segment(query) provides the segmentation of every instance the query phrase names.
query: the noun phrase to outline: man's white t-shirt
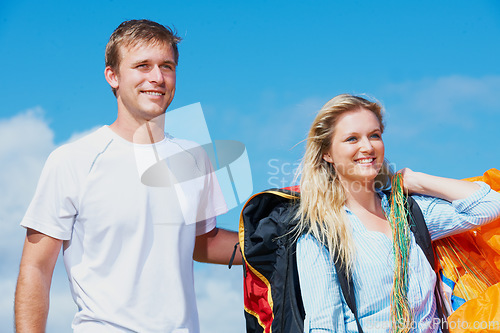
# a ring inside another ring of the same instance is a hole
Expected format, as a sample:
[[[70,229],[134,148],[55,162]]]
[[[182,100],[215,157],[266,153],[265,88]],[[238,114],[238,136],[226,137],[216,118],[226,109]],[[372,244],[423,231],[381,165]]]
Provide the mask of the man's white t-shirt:
[[[128,142],[105,126],[86,137],[58,148],[50,155],[42,172],[36,192],[21,225],[64,241],[63,254],[72,294],[78,309],[73,321],[74,332],[198,332],[199,328],[194,289],[192,255],[196,236],[211,231],[216,225],[215,217],[227,211],[223,196],[209,160],[204,152],[195,143],[168,137],[154,145],[139,145]],[[160,180],[155,185],[154,177],[167,177],[167,182]],[[146,177],[150,183],[144,184]]]

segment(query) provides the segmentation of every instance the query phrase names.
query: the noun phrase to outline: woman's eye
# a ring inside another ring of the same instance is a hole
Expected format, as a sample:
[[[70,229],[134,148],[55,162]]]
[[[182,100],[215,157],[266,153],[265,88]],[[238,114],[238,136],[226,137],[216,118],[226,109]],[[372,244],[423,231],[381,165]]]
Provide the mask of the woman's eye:
[[[375,133],[371,135],[372,138],[379,139],[381,138],[381,135],[377,133]]]
[[[356,137],[352,136],[353,137],[349,137],[344,141],[349,142],[354,142],[358,139]]]

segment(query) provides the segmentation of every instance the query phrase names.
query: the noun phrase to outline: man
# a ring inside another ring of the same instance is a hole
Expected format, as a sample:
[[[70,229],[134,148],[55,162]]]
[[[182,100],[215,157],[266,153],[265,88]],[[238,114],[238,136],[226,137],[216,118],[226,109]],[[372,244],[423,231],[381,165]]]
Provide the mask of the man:
[[[117,99],[118,111],[116,121],[77,141],[58,148],[49,157],[44,168],[33,200],[21,224],[27,229],[15,299],[16,332],[44,332],[49,308],[49,292],[54,266],[61,247],[73,297],[78,309],[72,324],[74,332],[199,332],[193,284],[192,259],[203,262],[227,263],[238,240],[236,233],[215,227],[215,217],[227,210],[211,165],[203,151],[193,143],[165,136],[163,115],[174,97],[178,56],[177,43],[181,40],[168,28],[148,20],[125,21],[113,32],[106,48],[105,77]],[[153,170],[153,186],[144,185],[144,177]],[[176,170],[183,170],[182,180]],[[237,257],[235,263],[241,263],[241,257]],[[181,161],[181,166],[171,166]]]

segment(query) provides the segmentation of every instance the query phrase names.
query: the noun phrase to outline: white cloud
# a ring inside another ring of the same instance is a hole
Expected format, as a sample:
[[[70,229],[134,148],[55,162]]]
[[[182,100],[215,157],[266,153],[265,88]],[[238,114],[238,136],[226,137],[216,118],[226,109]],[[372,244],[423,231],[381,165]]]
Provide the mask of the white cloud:
[[[2,229],[0,247],[4,264],[4,260],[14,258],[16,262],[20,253],[24,232],[19,223],[29,203],[45,160],[50,152],[55,147],[53,142],[54,134],[43,119],[41,109],[36,108],[17,115],[9,119],[0,119],[0,187],[4,194],[0,203],[0,225]]]
[[[0,119],[0,188],[3,194],[0,203],[0,225],[1,229],[0,238],[0,293],[3,297],[0,303],[0,326],[4,328],[13,327],[13,298],[19,263],[25,232],[19,225],[34,192],[38,178],[44,163],[48,155],[55,147],[53,140],[54,134],[43,118],[43,111],[39,108],[34,108],[8,119]]]
[[[417,124],[419,129],[430,124],[439,124],[444,123],[458,128],[469,129],[478,126],[482,117],[489,117],[500,110],[500,101],[497,96],[500,89],[500,76],[488,76],[481,78],[475,78],[456,75],[445,77],[418,80],[389,85],[381,89],[381,94],[387,102],[390,118],[396,114],[412,120],[412,125]],[[415,135],[420,132],[416,130]]]
[[[457,75],[447,76],[448,77],[430,78],[423,79],[416,81],[409,81],[402,83],[398,83],[386,86],[384,90],[389,93],[397,93],[403,97],[413,96],[407,103],[415,103],[424,110],[437,108],[447,111],[453,111],[452,106],[462,100],[476,100],[476,102],[492,107],[500,105],[496,94],[500,85],[500,76],[487,76],[480,78],[476,78]]]
[[[0,299],[0,326],[7,331],[13,332],[13,319],[14,321],[13,313],[14,301],[15,280],[7,278],[3,276],[0,279],[0,295],[3,295]]]
[[[497,96],[500,89],[500,76],[489,76],[478,78],[454,75],[445,77],[418,80],[389,85],[381,88],[379,94],[387,110],[387,130],[384,136],[386,146],[391,148],[385,153],[391,161],[400,162],[398,167],[407,166],[422,171],[450,177],[461,178],[479,175],[491,167],[499,168],[500,156],[491,153],[498,144],[498,125],[500,121],[500,101]]]
[[[195,281],[197,301],[200,323],[201,333],[226,333],[245,332],[245,327],[243,297],[243,275],[241,266],[234,266],[229,270],[227,266],[215,265],[203,265],[203,268],[195,270]]]
[[[74,133],[70,136],[70,138],[65,142],[68,143],[69,143],[77,140],[95,131],[101,127],[102,127],[102,125],[98,125],[88,130],[82,132]]]

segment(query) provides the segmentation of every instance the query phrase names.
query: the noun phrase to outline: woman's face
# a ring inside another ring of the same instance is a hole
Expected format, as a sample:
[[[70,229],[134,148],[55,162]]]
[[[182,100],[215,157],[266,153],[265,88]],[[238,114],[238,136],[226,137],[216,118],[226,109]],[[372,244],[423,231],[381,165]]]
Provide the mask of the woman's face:
[[[333,164],[339,177],[342,182],[359,182],[359,185],[364,185],[368,182],[372,182],[378,174],[383,164],[385,150],[382,138],[382,133],[381,126],[376,116],[373,112],[363,108],[359,108],[342,114],[334,125],[334,133],[331,140],[331,145],[328,151],[323,154],[323,159]]]

